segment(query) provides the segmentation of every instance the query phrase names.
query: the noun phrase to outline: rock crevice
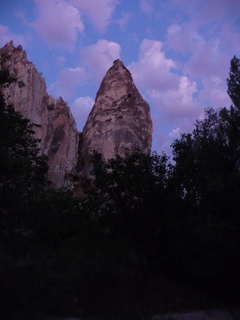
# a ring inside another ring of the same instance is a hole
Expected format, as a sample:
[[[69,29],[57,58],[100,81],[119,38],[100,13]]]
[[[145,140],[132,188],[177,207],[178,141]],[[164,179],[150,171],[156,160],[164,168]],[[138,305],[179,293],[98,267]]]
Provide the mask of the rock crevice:
[[[89,174],[89,157],[94,150],[101,153],[105,161],[117,154],[123,156],[137,147],[144,153],[150,152],[152,139],[152,124],[149,105],[142,97],[135,85],[130,72],[120,60],[115,60],[112,67],[108,70],[97,93],[95,103],[88,117],[82,133],[78,132],[75,121],[68,106],[62,98],[55,99],[47,93],[45,80],[37,70],[33,63],[28,61],[26,52],[19,46],[14,48],[12,40],[0,49],[0,56],[5,58],[5,64],[12,76],[17,77],[17,81],[25,85],[19,85],[13,82],[5,91],[14,107],[18,111],[32,123],[36,138],[40,139],[39,146],[41,153],[48,155],[49,178],[57,188],[67,186],[70,182],[69,178],[72,173]]]

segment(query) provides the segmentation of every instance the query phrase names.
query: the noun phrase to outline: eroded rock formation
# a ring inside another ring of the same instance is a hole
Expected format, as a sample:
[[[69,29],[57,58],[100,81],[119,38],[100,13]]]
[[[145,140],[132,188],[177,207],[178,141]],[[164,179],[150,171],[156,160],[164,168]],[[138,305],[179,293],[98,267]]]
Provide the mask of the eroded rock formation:
[[[5,93],[10,96],[10,101],[16,110],[22,113],[24,117],[28,118],[33,125],[33,129],[36,133],[36,137],[42,140],[39,146],[42,153],[48,155],[49,173],[49,178],[53,183],[55,187],[62,187],[67,185],[69,181],[68,176],[76,167],[78,156],[78,144],[79,134],[76,125],[69,108],[61,97],[56,100],[51,96],[47,94],[45,81],[32,63],[28,61],[26,53],[21,46],[14,47],[12,40],[0,50],[0,55],[5,57],[6,61],[6,65],[12,75],[16,77],[18,81],[22,81],[25,86],[19,86],[15,83],[11,84]]]
[[[95,103],[91,112],[88,117],[87,121],[82,134],[82,141],[80,151],[81,158],[86,162],[83,165],[84,170],[87,170],[86,163],[90,155],[93,150],[102,153],[104,161],[113,157],[116,153],[123,156],[128,152],[132,152],[136,147],[146,154],[151,150],[152,136],[152,124],[149,105],[142,97],[138,91],[134,83],[130,72],[123,64],[120,60],[115,60],[112,67],[109,69],[104,78],[97,93]]]
[[[152,139],[152,124],[149,106],[138,91],[129,72],[120,60],[116,60],[106,74],[97,93],[96,100],[85,126],[81,135],[81,140],[79,144],[79,133],[69,108],[61,97],[57,100],[47,94],[45,81],[32,63],[28,61],[26,53],[21,46],[14,47],[12,40],[0,49],[0,56],[5,57],[5,63],[11,75],[17,78],[24,86],[13,83],[4,92],[10,97],[10,101],[16,110],[22,113],[24,117],[28,118],[32,124],[37,138],[41,140],[39,145],[41,153],[47,155],[49,160],[49,178],[57,188],[68,185],[71,172],[85,175],[89,173],[90,169],[88,162],[90,155],[94,150],[102,154],[104,160],[111,158],[116,154],[123,155],[138,148],[145,153],[150,152]]]

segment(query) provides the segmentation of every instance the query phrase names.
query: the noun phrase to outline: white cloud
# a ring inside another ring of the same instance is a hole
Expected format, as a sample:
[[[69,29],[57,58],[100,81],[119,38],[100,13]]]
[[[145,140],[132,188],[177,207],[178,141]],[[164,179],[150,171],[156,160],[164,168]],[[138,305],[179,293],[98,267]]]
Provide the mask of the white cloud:
[[[87,16],[98,31],[102,33],[106,31],[106,29],[111,22],[112,18],[115,8],[119,2],[118,0],[103,0],[99,1],[93,0],[70,0],[70,1],[74,6],[80,10],[83,15]]]
[[[198,99],[198,90],[197,83],[185,75],[180,75],[176,74],[177,63],[171,59],[168,59],[163,51],[163,44],[158,41],[147,40],[145,39],[140,46],[138,62],[132,63],[129,67],[135,82],[151,106],[151,111],[154,124],[154,134],[155,139],[161,140],[161,145],[168,149],[174,138],[181,132],[188,132],[192,130],[196,119],[203,113],[203,106]],[[165,132],[163,136],[163,131]]]
[[[141,91],[151,106],[152,113],[156,119],[156,123],[162,122],[166,126],[177,128],[182,132],[187,132],[191,131],[196,120],[201,117],[207,104],[213,107],[221,107],[225,105],[229,105],[229,99],[226,93],[226,85],[221,80],[223,71],[219,69],[219,61],[224,58],[220,54],[217,41],[210,43],[208,47],[201,37],[192,33],[192,37],[200,50],[188,62],[176,75],[177,62],[167,58],[163,50],[163,45],[160,41],[143,40],[139,52],[139,60],[131,64],[129,67],[137,86]],[[169,31],[171,33],[181,32],[180,28],[175,24]],[[200,83],[198,77],[203,78]],[[214,59],[219,60],[214,64]],[[161,121],[157,118],[160,114]],[[206,65],[206,70],[202,67]],[[205,51],[205,55],[201,54]]]
[[[179,88],[178,95],[179,93],[179,98],[183,105],[189,105],[192,101],[192,96],[196,91],[197,93],[196,84],[196,83],[192,81],[191,81],[187,78],[189,77],[183,76],[179,79]]]
[[[102,80],[104,76],[107,71],[112,65],[114,60],[120,58],[120,54],[121,48],[119,44],[115,42],[109,41],[103,39],[101,40],[100,40],[96,43],[84,49],[81,54],[82,54],[83,61],[84,63],[89,69],[93,79],[98,82]]]
[[[52,84],[49,89],[52,95],[56,97],[61,96],[64,100],[68,100],[72,95],[77,87],[79,87],[85,84],[85,82],[88,78],[87,72],[83,69],[79,67],[75,68],[67,68],[65,69],[60,73],[58,81]]]
[[[31,24],[38,34],[42,37],[48,42],[52,45],[58,45],[70,50],[73,48],[73,44],[77,41],[78,33],[80,33],[84,30],[84,26],[82,22],[79,10],[74,7],[64,0],[53,1],[43,0],[34,0],[38,11],[38,16],[35,22]]]
[[[183,76],[178,78],[178,85],[174,88],[163,92],[159,91],[153,96],[149,96],[149,99],[153,108],[153,112],[161,113],[161,123],[171,127],[178,127],[181,132],[187,132],[191,131],[195,122],[202,114],[204,109],[203,105],[196,96],[194,95],[198,93],[196,83],[185,76]]]
[[[171,68],[175,68],[175,64],[173,60],[167,59],[162,49],[163,44],[159,41],[155,41],[144,39],[141,44],[140,49],[139,57],[139,61],[135,62],[128,66],[128,67],[132,74],[135,82],[140,88],[147,89],[150,94],[154,95],[154,92],[159,91],[164,91],[176,87],[177,83],[177,76],[171,72]]]
[[[82,130],[86,122],[88,116],[94,104],[94,100],[90,97],[89,96],[85,97],[81,97],[76,99],[73,103],[71,107],[71,111],[74,117],[77,124],[78,129],[81,130]]]

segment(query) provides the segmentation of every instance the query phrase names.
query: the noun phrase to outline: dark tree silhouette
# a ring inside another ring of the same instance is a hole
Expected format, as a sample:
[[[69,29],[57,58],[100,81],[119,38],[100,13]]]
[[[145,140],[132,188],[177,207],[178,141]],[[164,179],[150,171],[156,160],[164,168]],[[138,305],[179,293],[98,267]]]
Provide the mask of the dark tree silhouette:
[[[229,77],[227,80],[228,87],[228,91],[227,91],[234,105],[238,108],[240,108],[240,61],[235,55],[231,61],[231,63]]]

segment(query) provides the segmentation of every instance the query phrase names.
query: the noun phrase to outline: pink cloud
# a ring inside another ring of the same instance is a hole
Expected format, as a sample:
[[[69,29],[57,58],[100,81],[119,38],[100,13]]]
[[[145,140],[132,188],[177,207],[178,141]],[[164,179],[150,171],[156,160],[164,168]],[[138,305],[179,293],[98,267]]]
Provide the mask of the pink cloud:
[[[156,92],[154,96],[152,95],[149,96],[155,108],[160,112],[162,116],[162,120],[166,121],[171,124],[179,127],[182,131],[189,130],[192,126],[193,122],[202,114],[203,110],[203,105],[200,100],[195,98],[195,94],[198,92],[196,83],[185,76],[181,76],[183,77],[179,77],[177,86],[171,89],[164,92]]]
[[[103,78],[108,69],[112,66],[114,60],[120,58],[120,54],[121,48],[119,44],[115,42],[104,40],[106,39],[101,39],[96,43],[90,46],[85,48],[81,53],[83,60],[84,64],[88,69],[91,74],[92,78],[99,83]]]
[[[220,48],[221,52],[222,52],[229,55],[230,52],[232,58],[234,54],[235,55],[239,56],[239,51],[240,35],[238,31],[234,31],[232,26],[228,24],[223,24],[221,28],[221,34],[222,40],[220,44]]]
[[[120,0],[103,0],[99,1],[93,0],[70,0],[71,3],[77,8],[81,11],[81,13],[89,18],[91,22],[100,33],[103,33],[111,22],[112,16],[114,12],[115,8],[118,4]]]
[[[207,23],[211,23],[215,20],[221,20],[223,21],[231,19],[239,19],[240,6],[240,2],[237,0],[231,0],[225,1],[213,0],[209,1],[201,0],[196,1],[182,0],[169,0],[168,6],[172,9],[177,10],[181,10],[188,14],[190,19],[193,17],[196,24]]]
[[[239,43],[239,30],[233,27],[239,21],[240,1],[236,0],[223,1],[215,0],[208,1],[202,0],[195,1],[181,0],[169,0],[168,5],[169,14],[172,13],[172,25],[169,25],[167,32],[167,45],[175,50],[185,54],[194,53],[199,49],[199,45],[203,39],[207,43],[215,41],[217,38],[219,41],[219,45],[224,52],[229,51],[229,47],[236,47],[236,44]],[[232,38],[235,38],[235,42],[231,41]]]
[[[116,21],[118,25],[119,25],[122,30],[125,30],[128,23],[132,16],[132,14],[128,12],[124,12],[123,14],[122,12],[122,17]]]
[[[175,72],[182,71],[177,69],[177,63],[171,59],[167,58],[163,50],[163,44],[158,41],[147,40],[145,39],[140,46],[138,62],[134,62],[128,67],[132,74],[135,83],[151,106],[151,110],[154,128],[154,140],[157,141],[157,149],[165,150],[160,147],[160,143],[164,148],[168,145],[168,151],[171,143],[179,132],[188,132],[192,130],[196,119],[200,117],[203,113],[203,104],[198,98],[198,87],[196,82],[192,80],[186,75],[180,75]],[[163,127],[169,128],[165,130],[165,134],[163,134]],[[173,32],[178,31],[176,27]],[[172,131],[174,127],[176,131]]]
[[[84,26],[81,20],[80,12],[74,7],[64,0],[55,1],[41,0],[34,0],[38,11],[38,16],[35,22],[31,24],[38,34],[42,37],[48,42],[52,45],[60,46],[70,50],[77,39],[79,33],[83,32]]]
[[[158,41],[147,40],[145,39],[140,46],[139,61],[132,64],[128,67],[132,74],[136,84],[143,93],[147,101],[152,105],[152,113],[161,113],[161,120],[157,119],[156,125],[160,122],[167,122],[184,130],[191,128],[194,121],[203,112],[203,104],[194,97],[198,92],[197,83],[186,76],[181,76],[174,73],[176,69],[176,64],[172,59],[168,59],[162,50],[163,44]]]
[[[228,107],[231,105],[231,101],[227,93],[227,87],[225,79],[224,79],[214,76],[203,79],[202,83],[203,87],[199,94],[199,98],[204,102],[205,101],[209,101],[209,104],[214,108]]]
[[[76,98],[72,105],[71,108],[72,113],[77,124],[77,126],[79,130],[82,130],[87,120],[87,118],[94,104],[94,100],[90,97],[89,96],[85,97]]]
[[[140,8],[142,11],[143,12],[149,14],[153,12],[153,4],[148,1],[150,0],[141,0],[140,4]]]
[[[8,27],[4,26],[5,25],[0,25],[0,46],[3,46],[10,41],[13,40],[15,46],[21,45],[26,48],[27,47],[27,43],[28,41],[27,37],[22,36],[11,32]]]
[[[181,53],[186,54],[191,54],[202,48],[201,47],[205,44],[206,44],[206,41],[203,36],[198,33],[197,28],[195,28],[191,22],[185,22],[187,23],[179,24],[174,24],[169,26],[167,30],[166,45],[171,48]]]
[[[58,81],[52,84],[49,89],[52,95],[56,97],[62,96],[63,99],[66,100],[70,99],[74,93],[76,88],[81,86],[81,85],[85,84],[85,82],[88,78],[87,72],[83,69],[78,67],[79,68],[67,68],[65,69],[60,73]]]
[[[240,39],[238,35],[231,33],[229,27],[224,25],[222,28],[223,32],[217,35],[212,39],[208,39],[203,35],[201,35],[192,28],[190,23],[186,23],[181,26],[177,25],[173,25],[168,28],[168,37],[167,44],[176,50],[184,53],[188,53],[188,60],[182,64],[182,73],[201,82],[202,89],[205,94],[201,93],[201,96],[208,96],[205,101],[209,101],[212,105],[210,106],[219,107],[227,101],[226,96],[227,85],[226,87],[226,79],[228,76],[230,61],[234,54],[239,51],[237,47]],[[213,78],[221,79],[217,86],[218,95],[209,93],[211,87],[216,93],[216,83],[214,89],[211,84]],[[184,49],[188,47],[188,52]],[[220,97],[223,99],[221,104]]]
[[[227,67],[229,63],[227,57],[221,52],[219,44],[219,40],[218,39],[206,42],[202,40],[201,44],[196,45],[196,49],[186,64],[184,70],[192,76],[197,77],[207,77],[215,75],[222,76],[226,74]]]
[[[121,48],[118,43],[101,39],[96,43],[85,48],[81,52],[82,62],[81,67],[79,66],[75,68],[66,68],[60,73],[58,81],[54,83],[50,86],[50,90],[51,94],[58,97],[60,95],[67,100],[71,98],[75,92],[76,88],[86,84],[85,82],[89,80],[99,84],[108,70],[112,65],[114,60],[120,58],[120,54]]]
[[[166,41],[166,45],[171,48],[184,54],[188,52],[189,50],[189,46],[191,39],[191,35],[190,37],[189,32],[185,32],[183,29],[183,25],[175,24],[171,25],[170,25],[167,30]]]
[[[141,89],[148,90],[153,95],[155,91],[164,91],[174,87],[177,85],[177,76],[170,71],[176,68],[175,64],[172,59],[167,59],[162,49],[163,44],[159,41],[154,41],[145,39],[141,43],[138,62],[134,62],[130,65],[128,67],[131,72],[135,82]]]

